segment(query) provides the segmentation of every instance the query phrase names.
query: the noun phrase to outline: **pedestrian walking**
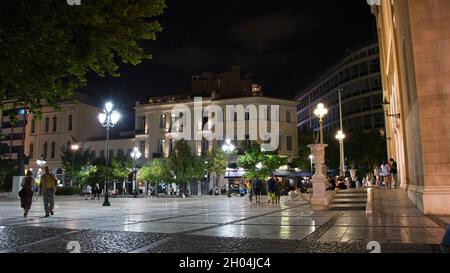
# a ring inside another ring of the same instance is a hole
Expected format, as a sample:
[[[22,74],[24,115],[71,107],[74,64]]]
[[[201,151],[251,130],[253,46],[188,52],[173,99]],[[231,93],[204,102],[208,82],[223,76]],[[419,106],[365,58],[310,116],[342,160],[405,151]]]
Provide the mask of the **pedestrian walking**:
[[[276,181],[274,176],[272,175],[270,179],[269,179],[267,183],[268,191],[269,198],[268,203],[275,203],[276,201]]]
[[[85,200],[88,200],[88,198],[92,200],[91,198],[92,190],[92,186],[88,184],[86,187],[85,196]]]
[[[39,200],[39,187],[37,183],[35,181],[33,189],[34,191],[34,200],[37,201]]]
[[[32,203],[34,194],[34,191],[35,181],[33,177],[33,173],[29,170],[26,175],[23,179],[21,183],[21,185],[22,189],[20,190],[19,195],[21,202],[21,206],[24,210],[24,217],[26,218],[28,215],[28,213],[31,208]]]
[[[50,168],[46,165],[44,175],[42,175],[41,180],[41,187],[43,195],[45,213],[45,217],[49,217],[49,216],[54,214],[54,196],[56,192],[56,188],[57,180],[55,176],[50,172]]]
[[[392,158],[388,161],[390,161],[391,167],[392,182],[393,186],[394,189],[400,186],[399,184],[398,177],[397,162]]]
[[[260,179],[258,178],[254,178],[252,182],[253,190],[254,191],[256,204],[259,204],[260,202],[262,186],[262,183]]]
[[[251,204],[252,203],[253,193],[253,187],[252,182],[250,179],[247,183],[247,191],[249,196],[249,200]]]
[[[376,187],[380,187],[381,183],[380,171],[381,173],[380,167],[376,161],[374,164],[373,171],[373,172],[375,179],[375,183]]]
[[[100,187],[98,183],[97,182],[93,190],[93,194],[94,194],[93,198],[95,201],[96,196],[97,197],[99,201],[100,197],[100,193],[101,191]]]
[[[282,183],[277,177],[276,179],[276,198],[275,196],[276,200],[276,204],[280,204],[280,201],[283,188]]]
[[[384,182],[387,189],[391,189],[391,170],[389,162],[384,161],[382,167],[382,173]]]

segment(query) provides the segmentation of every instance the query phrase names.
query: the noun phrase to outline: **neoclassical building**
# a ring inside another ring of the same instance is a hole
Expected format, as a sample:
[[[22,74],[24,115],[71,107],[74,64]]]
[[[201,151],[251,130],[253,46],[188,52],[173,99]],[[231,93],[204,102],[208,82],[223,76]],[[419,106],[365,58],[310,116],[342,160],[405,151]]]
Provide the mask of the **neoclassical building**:
[[[75,141],[80,143],[93,138],[104,137],[105,131],[98,122],[97,117],[100,110],[91,102],[90,98],[85,95],[76,92],[71,98],[62,101],[58,103],[59,109],[56,110],[52,107],[46,106],[42,108],[42,118],[34,120],[32,115],[28,116],[28,124],[25,129],[25,153],[29,158],[28,168],[34,170],[38,170],[37,160],[45,160],[55,173],[63,175],[64,171],[61,167],[61,147],[69,145]]]
[[[136,141],[139,145],[147,158],[167,157],[172,149],[177,137],[177,132],[172,131],[172,125],[179,117],[173,115],[172,111],[176,105],[185,105],[194,113],[194,98],[186,96],[177,96],[179,97],[155,98],[150,99],[148,103],[144,104],[137,103],[135,107],[136,117]],[[244,107],[251,105],[258,107],[262,105],[270,106],[275,105],[279,106],[279,136],[280,144],[277,150],[280,155],[286,156],[292,158],[298,156],[298,138],[295,115],[296,117],[297,102],[293,101],[259,96],[249,96],[223,99],[205,98],[201,99],[203,108],[213,105],[220,107],[224,114],[223,118],[225,121],[226,107],[240,105]],[[222,139],[209,141],[204,138],[196,140],[189,141],[192,150],[198,155],[206,154],[210,149],[221,147],[226,137]],[[250,140],[250,135],[248,131],[251,124],[257,124],[258,120],[252,118],[247,112],[244,116],[245,120],[245,132],[243,132],[245,139],[238,141],[237,116],[235,116],[235,124],[231,139],[236,147],[239,147],[241,142]],[[207,117],[201,119],[201,125],[194,121],[194,117],[192,114],[192,133],[197,125],[203,128],[208,121]],[[230,135],[226,128],[226,123],[224,123],[224,135]],[[259,134],[256,142],[262,142]]]
[[[410,198],[425,214],[450,215],[450,111],[448,106],[450,102],[450,0],[381,0],[381,5],[372,5],[372,13],[376,16],[379,38],[382,78],[386,116],[386,134],[389,156],[397,160],[399,168],[399,174],[402,188],[406,190]]]

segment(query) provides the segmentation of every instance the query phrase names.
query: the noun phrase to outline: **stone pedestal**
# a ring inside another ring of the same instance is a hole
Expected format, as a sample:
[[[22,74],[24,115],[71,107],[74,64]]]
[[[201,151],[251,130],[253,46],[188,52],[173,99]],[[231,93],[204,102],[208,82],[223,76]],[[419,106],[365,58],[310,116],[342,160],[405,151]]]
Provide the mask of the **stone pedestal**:
[[[315,160],[315,173],[312,179],[313,189],[313,193],[310,202],[313,209],[318,210],[324,210],[328,209],[330,199],[330,195],[326,193],[327,183],[327,176],[326,174],[327,168],[325,164],[325,148],[329,145],[323,144],[313,144],[308,146],[310,148]]]

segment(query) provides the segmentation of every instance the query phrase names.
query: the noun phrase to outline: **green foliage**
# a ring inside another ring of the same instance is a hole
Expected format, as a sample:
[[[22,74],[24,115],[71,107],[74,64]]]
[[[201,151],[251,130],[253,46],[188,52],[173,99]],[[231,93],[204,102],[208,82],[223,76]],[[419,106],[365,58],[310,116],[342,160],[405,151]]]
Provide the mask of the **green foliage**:
[[[207,162],[206,167],[209,172],[213,172],[217,174],[219,176],[224,175],[228,164],[228,160],[227,157],[223,151],[215,149],[209,152],[208,151]]]
[[[0,102],[6,98],[15,98],[28,105],[31,112],[39,117],[42,99],[54,107],[57,100],[69,97],[74,90],[87,84],[87,75],[90,71],[102,77],[108,74],[119,78],[119,62],[136,65],[145,60],[151,59],[151,55],[145,52],[142,41],[156,41],[156,34],[162,31],[161,25],[152,18],[162,14],[166,6],[164,0],[142,0],[138,1],[114,0],[83,1],[81,6],[69,6],[66,1],[56,0],[39,1],[22,0],[0,1],[0,59],[3,63],[0,67]]]
[[[71,195],[77,195],[81,194],[81,188],[75,187],[66,186],[64,187],[59,187],[56,192],[55,195],[60,195],[58,196],[66,195],[64,196]]]
[[[116,157],[112,159],[111,160],[111,164],[112,174],[113,178],[114,178],[122,182],[128,179],[128,178],[132,172],[134,165],[133,167],[133,162],[131,158],[126,156],[122,156],[120,157]]]
[[[138,180],[156,184],[163,182],[167,183],[171,181],[172,177],[169,165],[166,159],[157,158],[151,160],[148,164],[142,167],[138,172]]]
[[[188,143],[186,140],[180,140],[175,143],[173,152],[168,156],[168,162],[174,178],[174,182],[180,184],[184,184],[192,181],[193,175],[194,177],[193,166],[194,156]]]
[[[84,149],[82,144],[76,152],[72,150],[65,145],[61,147],[61,156],[62,166],[66,174],[66,178],[73,179],[75,185],[81,184],[78,181],[86,181],[84,176],[86,172],[83,172],[83,167],[90,166],[95,159],[92,155],[90,149]]]
[[[245,154],[238,157],[237,162],[238,166],[246,170],[245,179],[251,179],[256,178],[265,179],[276,170],[283,166],[288,164],[288,159],[284,157],[281,157],[274,153],[268,152],[262,152],[259,145],[255,143],[251,144],[244,153]],[[256,166],[261,163],[261,166]]]

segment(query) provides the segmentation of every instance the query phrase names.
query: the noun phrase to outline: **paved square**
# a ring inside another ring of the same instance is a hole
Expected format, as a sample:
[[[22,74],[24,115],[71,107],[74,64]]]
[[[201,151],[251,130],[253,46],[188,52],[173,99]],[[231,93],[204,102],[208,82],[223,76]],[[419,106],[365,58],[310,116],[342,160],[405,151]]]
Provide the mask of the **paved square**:
[[[42,199],[34,202],[28,218],[23,218],[18,200],[0,200],[0,252],[67,252],[66,247],[68,241],[79,241],[83,252],[270,252],[368,252],[365,247],[369,241],[379,241],[389,252],[402,252],[406,251],[434,252],[446,232],[442,225],[430,217],[423,216],[412,204],[408,203],[404,191],[379,192],[375,194],[375,213],[367,216],[364,211],[313,211],[307,202],[285,202],[284,198],[281,205],[267,204],[265,197],[260,205],[250,204],[247,198],[229,198],[222,196],[214,197],[208,196],[185,199],[125,198],[111,198],[111,207],[102,207],[103,200],[86,200],[82,197],[56,197],[55,216],[44,218]],[[442,217],[441,222],[447,222],[450,218]],[[13,236],[21,240],[12,240]]]

